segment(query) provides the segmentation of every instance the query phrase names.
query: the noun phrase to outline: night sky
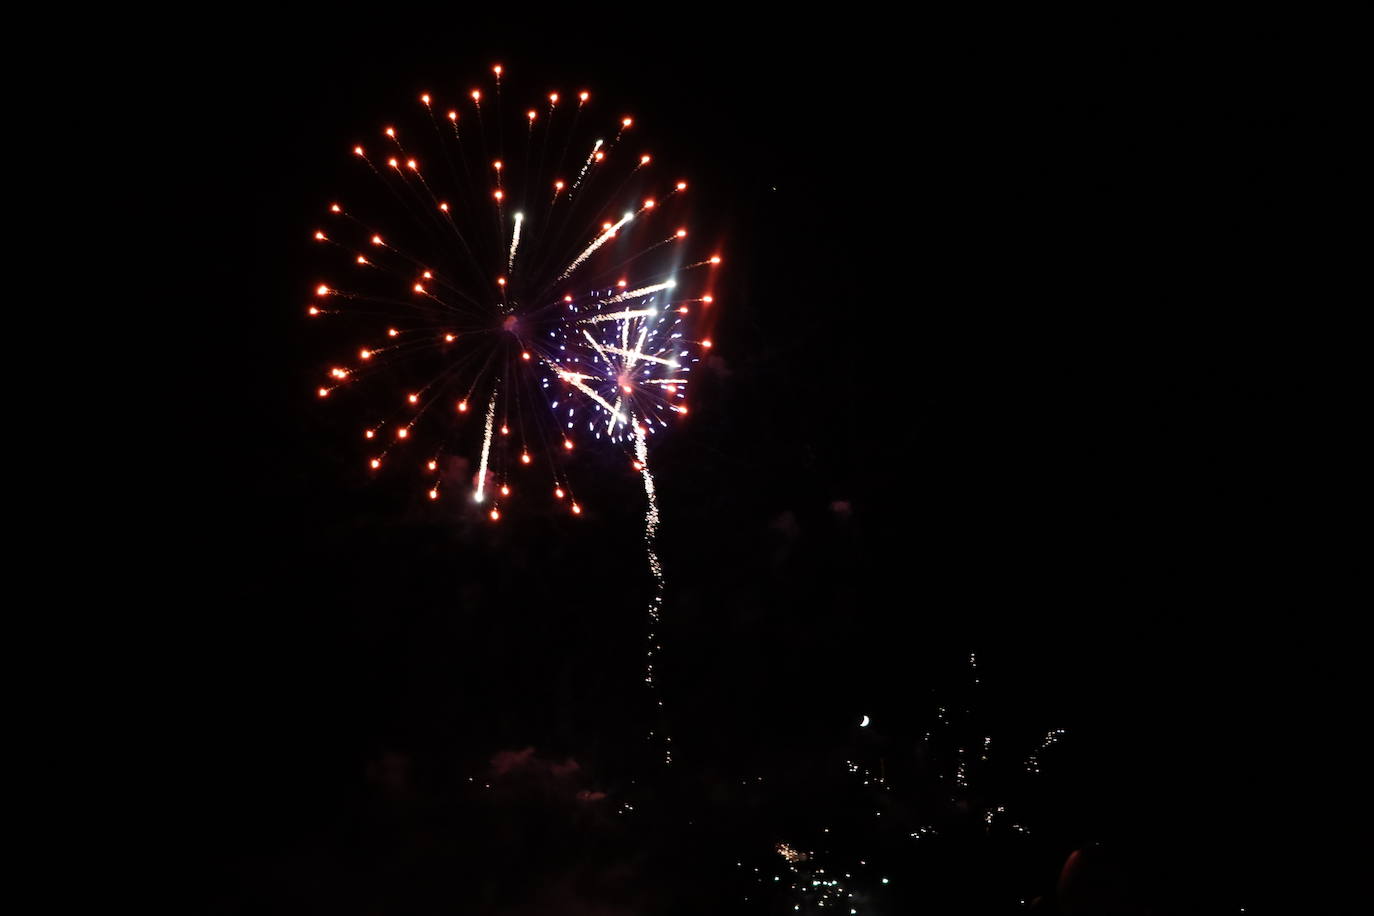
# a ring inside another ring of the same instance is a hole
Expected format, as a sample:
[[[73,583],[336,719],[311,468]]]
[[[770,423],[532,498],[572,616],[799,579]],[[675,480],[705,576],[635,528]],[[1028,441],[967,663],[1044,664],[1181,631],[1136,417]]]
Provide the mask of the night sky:
[[[871,856],[891,879],[859,912],[1027,912],[1019,901],[1052,897],[1065,857],[1090,846],[1127,897],[1157,913],[1261,912],[1274,880],[1272,784],[1289,768],[1298,660],[1316,639],[1303,525],[1311,497],[1297,479],[1311,425],[1308,341],[1293,326],[1311,296],[1311,264],[1289,237],[1319,192],[1296,171],[1328,114],[1295,81],[1317,52],[1285,29],[1139,29],[1120,23],[942,25],[787,16],[767,23],[683,8],[670,24],[643,12],[607,21],[572,6],[559,15],[243,18],[197,29],[166,74],[175,87],[148,105],[174,140],[161,189],[184,203],[188,271],[167,414],[184,460],[168,470],[168,530],[180,532],[161,567],[176,596],[174,675],[161,705],[195,879],[185,912],[608,914],[793,913],[749,885],[753,867],[778,872],[777,842],[805,846],[822,825],[846,824],[834,858]],[[500,61],[512,96],[591,88],[607,116],[634,113],[648,143],[693,181],[692,228],[722,245],[712,364],[702,371],[689,417],[654,444],[667,588],[661,680],[677,752],[667,773],[643,735],[652,718],[639,683],[647,583],[640,540],[643,489],[617,453],[577,457],[585,518],[573,520],[531,500],[494,527],[425,500],[419,482],[397,474],[369,480],[356,418],[313,395],[333,352],[302,315],[322,266],[309,238],[328,202],[363,180],[347,150],[414,111],[419,92],[464,93]],[[1033,832],[1021,845],[962,835],[938,847],[894,846],[869,822],[843,761],[886,766],[900,817],[922,805],[915,748],[939,704],[968,702],[969,653],[977,653],[979,728],[1017,760],[1055,727],[1067,732],[1015,798]]]

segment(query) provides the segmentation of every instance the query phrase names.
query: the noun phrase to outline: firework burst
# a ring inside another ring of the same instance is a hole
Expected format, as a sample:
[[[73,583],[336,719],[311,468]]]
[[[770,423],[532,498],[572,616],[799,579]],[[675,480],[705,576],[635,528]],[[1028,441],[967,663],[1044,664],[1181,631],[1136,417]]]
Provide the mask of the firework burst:
[[[549,504],[581,515],[569,470],[574,451],[587,440],[619,444],[653,496],[644,439],[687,412],[688,374],[710,343],[693,330],[712,299],[710,284],[718,253],[690,256],[685,180],[658,175],[654,156],[632,145],[634,119],[625,116],[596,131],[590,92],[548,93],[519,111],[517,130],[502,125],[502,68],[494,66],[490,82],[449,101],[424,92],[409,123],[383,124],[374,137],[351,150],[365,181],[353,198],[331,202],[313,239],[329,253],[329,278],[317,282],[306,312],[312,319],[343,321],[358,338],[347,358],[329,365],[316,393],[323,399],[351,398],[363,417],[360,439],[368,468],[380,475],[397,465],[415,470],[430,500],[463,495],[495,522],[516,492],[544,493]],[[444,473],[454,456],[477,468],[469,484]]]

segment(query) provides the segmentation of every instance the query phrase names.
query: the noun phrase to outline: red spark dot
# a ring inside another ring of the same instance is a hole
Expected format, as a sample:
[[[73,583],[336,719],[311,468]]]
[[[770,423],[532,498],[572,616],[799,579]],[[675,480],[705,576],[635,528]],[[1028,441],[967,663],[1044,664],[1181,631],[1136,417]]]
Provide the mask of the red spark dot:
[[[537,115],[536,110],[529,110],[527,113],[528,120],[532,122],[536,119]]]
[[[709,349],[713,346],[712,342],[708,339],[701,341],[703,348]]]
[[[398,438],[404,439],[408,437],[409,430],[405,427],[401,427],[403,428],[399,428],[397,432]]]
[[[509,435],[509,429],[507,426],[503,425],[500,430],[502,435]]]
[[[679,181],[676,185],[676,189],[679,191],[684,191],[687,187],[687,183],[684,181]]]
[[[551,104],[557,104],[559,97],[558,93],[550,93],[549,98]]]
[[[370,359],[373,355],[372,351],[365,349],[360,351],[359,355],[361,359],[366,360]]]
[[[414,404],[418,403],[418,393],[411,393],[408,397],[409,403]]]
[[[554,492],[557,499],[564,499],[565,494],[564,490],[560,487],[561,488],[555,488]]]
[[[388,336],[393,337],[398,336],[399,332],[396,328],[388,328]]]
[[[687,306],[683,306],[678,309],[680,314],[688,314],[689,310]]]
[[[355,146],[354,151],[355,155],[362,156],[364,155],[363,147],[359,146]]]
[[[497,281],[499,285],[503,287],[506,285],[507,281],[505,277],[499,277]]]
[[[530,455],[526,452],[521,455],[521,459],[522,464],[530,464],[532,459]]]
[[[498,189],[494,192],[494,196],[497,201],[501,201],[504,196],[503,191]]]
[[[341,212],[341,208],[339,204],[335,203],[330,206],[331,212],[337,213]]]
[[[319,397],[323,398],[328,396],[329,392],[328,388],[320,387],[317,392]]]
[[[382,238],[378,235],[374,234],[371,238],[371,242],[375,245],[382,246],[383,242]]]
[[[427,107],[430,103],[430,97],[427,93],[420,96],[420,99]]]
[[[315,231],[314,238],[321,241],[326,240],[325,234],[321,231]]]
[[[424,287],[419,283],[414,284],[414,291],[418,293],[424,293],[425,291]]]
[[[609,222],[603,222],[602,227],[603,231],[607,231],[612,227],[613,223]]]
[[[501,171],[503,167],[503,163],[499,160],[496,160],[493,162],[493,166],[496,171]]]
[[[688,409],[685,405],[683,406],[679,406],[675,409],[681,414],[685,415],[688,413]]]
[[[380,459],[374,458],[370,461],[371,468],[375,469],[379,468],[381,463]]]
[[[375,438],[375,431],[370,429],[365,431],[365,439],[369,440]]]
[[[468,412],[468,404],[465,400],[458,402],[457,408],[459,412]]]
[[[585,91],[579,92],[579,100],[584,103],[589,99],[589,92]]]
[[[361,255],[357,255],[356,262],[360,265],[365,265],[368,263],[365,257]]]
[[[510,495],[510,488],[506,485],[501,485],[500,491],[504,497]]]
[[[677,229],[676,236],[678,238],[685,238],[687,235],[687,231],[685,228]]]
[[[714,300],[712,295],[708,294],[702,297],[702,301],[707,304],[711,304]]]
[[[557,180],[554,184],[555,190],[561,190],[564,186],[564,182],[561,180]]]
[[[632,465],[633,469],[637,471],[642,470],[643,465],[639,461],[635,460],[636,461],[632,461]]]
[[[646,154],[641,157],[640,164],[643,165],[648,164],[651,160],[650,155]]]
[[[564,295],[564,300],[566,303],[570,303],[573,301],[573,297],[569,294]]]
[[[644,209],[652,209],[655,205],[655,201],[652,199],[646,199],[644,202]]]
[[[582,511],[580,505],[575,502],[571,505],[572,514],[576,514],[580,515]]]
[[[456,122],[458,118],[458,114],[457,111],[451,110],[446,114],[451,122]]]
[[[625,117],[622,121],[622,125],[624,128],[628,128],[632,125],[633,121],[631,117]]]
[[[471,96],[475,102],[480,102],[481,95],[480,90],[473,89],[471,93]]]
[[[319,309],[314,306],[310,306],[307,311],[309,315],[314,316],[319,314]]]
[[[432,279],[433,277],[431,271],[425,270],[422,275],[424,279]]]
[[[391,167],[399,169],[399,164],[396,158],[393,157],[388,160],[388,163]]]
[[[428,495],[431,500],[437,500],[439,494],[437,489],[431,489]]]
[[[563,443],[566,450],[573,450],[573,444],[571,440],[565,439]]]
[[[384,132],[388,137],[395,138],[395,130],[391,127],[387,127]]]
[[[492,521],[497,521],[500,517],[500,513],[498,509],[493,508],[489,514]]]
[[[417,164],[416,160],[412,158],[407,161],[407,166],[412,170],[417,170]]]
[[[721,257],[718,255],[713,255],[709,260],[712,265],[718,265],[721,261]]]
[[[527,361],[531,359],[531,354],[527,351],[522,352],[522,359]]]
[[[617,282],[617,286],[624,289],[627,285],[627,280],[622,278]]]
[[[497,64],[493,66],[493,72],[499,77],[502,73],[502,65]]]
[[[603,160],[605,155],[604,152],[599,151],[595,153],[595,161],[599,162]]]
[[[331,291],[326,285],[321,284],[321,285],[317,287],[317,295],[324,296],[329,295]]]
[[[454,334],[449,333],[444,336],[445,342],[452,342],[456,339]]]
[[[428,470],[433,471],[437,469],[437,460],[430,460],[427,464]]]
[[[440,210],[446,212],[450,209],[446,202],[442,202],[438,205]]]

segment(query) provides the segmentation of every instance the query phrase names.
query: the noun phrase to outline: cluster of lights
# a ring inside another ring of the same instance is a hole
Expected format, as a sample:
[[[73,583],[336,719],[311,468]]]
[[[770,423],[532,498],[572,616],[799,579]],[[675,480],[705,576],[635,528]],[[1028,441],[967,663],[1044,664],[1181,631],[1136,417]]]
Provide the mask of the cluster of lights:
[[[1040,745],[1028,758],[1025,765],[1028,772],[1040,773],[1040,755],[1058,741],[1066,732],[1062,729],[1056,729],[1048,732]]]
[[[753,868],[754,880],[769,889],[780,888],[790,893],[794,911],[821,909],[841,913],[858,914],[858,895],[846,887],[843,881],[851,879],[850,873],[837,877],[815,862],[816,853],[802,851],[785,842],[779,842],[773,850],[783,859],[785,874],[764,874],[759,867]],[[882,878],[880,883],[887,884],[888,878]],[[737,862],[737,867],[744,867],[743,862]]]

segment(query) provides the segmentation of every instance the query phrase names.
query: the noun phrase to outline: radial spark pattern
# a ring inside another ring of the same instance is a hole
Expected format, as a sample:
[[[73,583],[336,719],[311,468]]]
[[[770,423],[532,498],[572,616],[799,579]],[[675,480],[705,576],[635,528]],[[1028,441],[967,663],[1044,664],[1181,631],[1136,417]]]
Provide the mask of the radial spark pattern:
[[[456,490],[495,522],[517,491],[542,492],[550,504],[581,515],[568,465],[573,452],[586,442],[615,443],[644,478],[655,519],[645,439],[686,413],[690,371],[710,343],[696,330],[713,300],[710,283],[721,256],[709,249],[691,257],[686,180],[659,175],[654,157],[633,143],[635,120],[620,116],[602,133],[587,90],[568,97],[552,91],[519,110],[515,131],[503,124],[502,69],[496,66],[493,81],[446,103],[425,92],[408,124],[388,124],[351,151],[364,181],[351,196],[331,203],[313,238],[330,254],[329,278],[316,283],[308,316],[339,321],[362,338],[349,345],[350,357],[331,365],[317,391],[319,398],[350,398],[364,419],[360,434],[369,468],[380,475],[396,464],[419,472],[429,499],[439,500]],[[651,554],[654,521],[646,532]]]

